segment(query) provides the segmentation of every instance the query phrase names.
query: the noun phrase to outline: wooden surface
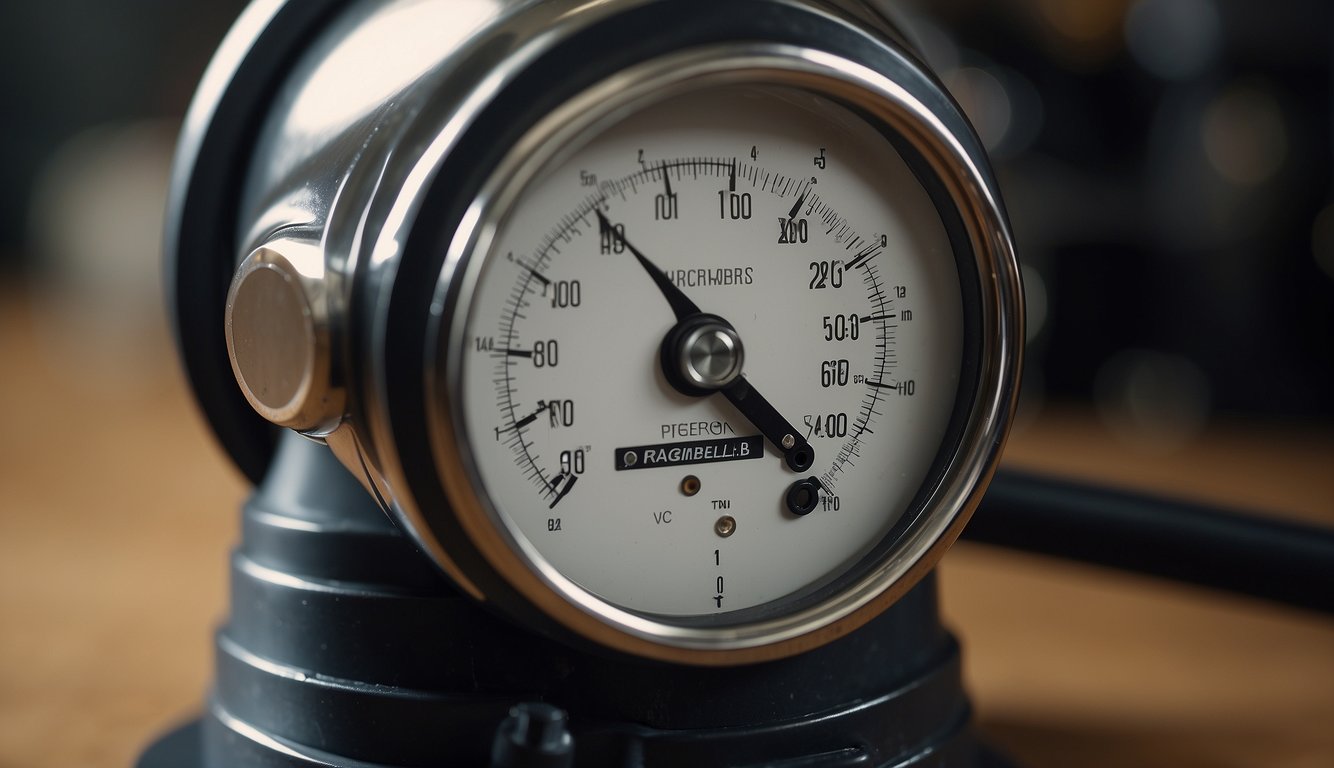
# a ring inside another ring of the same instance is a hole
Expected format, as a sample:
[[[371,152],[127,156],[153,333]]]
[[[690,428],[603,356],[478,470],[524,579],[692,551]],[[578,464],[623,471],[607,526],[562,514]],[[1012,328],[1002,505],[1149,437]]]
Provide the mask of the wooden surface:
[[[109,340],[91,351],[56,341],[26,300],[13,290],[0,291],[0,629],[0,768],[126,766],[161,729],[196,712],[211,678],[211,633],[226,611],[226,554],[237,534],[237,507],[248,489],[209,436],[190,402],[161,335],[149,332],[120,351]],[[1334,621],[1159,581],[962,544],[948,555],[942,568],[943,602],[948,621],[964,642],[966,674],[982,730],[1026,766],[1048,766],[1334,766]],[[1328,430],[1239,424],[1221,425],[1172,455],[1138,455],[1103,431],[1089,413],[1045,411],[1013,439],[1006,462],[1226,503],[1265,507],[1334,526],[1334,438]]]

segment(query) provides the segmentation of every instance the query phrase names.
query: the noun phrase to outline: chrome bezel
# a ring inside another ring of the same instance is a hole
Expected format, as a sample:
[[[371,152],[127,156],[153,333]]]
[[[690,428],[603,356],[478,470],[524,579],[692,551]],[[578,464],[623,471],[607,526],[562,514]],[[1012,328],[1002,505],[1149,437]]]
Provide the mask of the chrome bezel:
[[[472,201],[448,249],[435,291],[425,360],[426,413],[434,463],[450,504],[450,510],[400,509],[431,552],[447,553],[470,547],[520,597],[562,628],[599,645],[648,658],[691,664],[738,664],[787,656],[826,643],[864,624],[917,583],[936,563],[972,513],[994,469],[1014,407],[1023,336],[1020,282],[1008,226],[972,137],[966,145],[935,109],[950,103],[926,104],[910,89],[862,65],[824,51],[789,45],[756,43],[694,47],[638,63],[587,88],[538,121],[506,155]],[[953,202],[973,252],[980,289],[980,345],[976,389],[959,441],[915,523],[899,540],[899,546],[834,594],[792,613],[737,625],[689,626],[641,615],[611,604],[575,584],[552,567],[491,503],[468,448],[471,439],[462,420],[462,360],[470,298],[496,233],[526,185],[576,147],[634,111],[690,90],[738,84],[799,88],[853,107],[907,142],[917,152]],[[468,541],[442,541],[430,517],[451,514]]]

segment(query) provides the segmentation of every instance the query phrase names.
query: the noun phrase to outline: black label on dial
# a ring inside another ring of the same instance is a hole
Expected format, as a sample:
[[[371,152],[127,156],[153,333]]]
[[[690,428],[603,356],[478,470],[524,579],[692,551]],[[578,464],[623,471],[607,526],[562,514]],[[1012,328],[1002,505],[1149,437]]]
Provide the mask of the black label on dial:
[[[643,469],[761,458],[763,454],[763,436],[751,436],[698,441],[680,442],[618,448],[614,450],[615,470]]]

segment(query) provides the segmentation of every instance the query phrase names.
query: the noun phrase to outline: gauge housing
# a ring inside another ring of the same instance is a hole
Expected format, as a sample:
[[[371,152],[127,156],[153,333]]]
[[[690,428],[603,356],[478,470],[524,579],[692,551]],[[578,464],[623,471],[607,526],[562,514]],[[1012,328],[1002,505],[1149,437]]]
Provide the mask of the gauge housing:
[[[799,653],[848,633],[885,609],[931,569],[962,528],[991,476],[1014,408],[1023,334],[1021,289],[1009,229],[983,150],[960,110],[884,19],[862,3],[746,0],[722,3],[687,0],[522,3],[466,1],[453,3],[328,6],[310,16],[327,26],[274,94],[239,191],[241,202],[225,267],[279,236],[316,240],[325,252],[333,382],[348,404],[338,425],[320,434],[337,456],[459,587],[513,619],[572,642],[668,662],[709,665],[752,663]],[[469,458],[467,439],[459,430],[458,365],[471,273],[498,221],[526,182],[558,156],[611,122],[670,94],[727,83],[765,84],[805,90],[837,102],[877,127],[913,170],[939,211],[960,265],[967,330],[959,404],[930,476],[904,521],[845,576],[779,610],[738,623],[695,625],[625,611],[578,588],[530,555],[502,524]],[[272,432],[232,396],[213,395],[211,384],[199,390],[227,445],[253,477]],[[213,354],[191,353],[186,361],[197,380],[217,368],[216,346]],[[204,324],[195,305],[177,300],[182,334]],[[197,279],[181,269],[182,240],[199,232],[168,235],[182,283]],[[404,50],[385,54],[384,40],[399,40]],[[367,78],[348,94],[352,74]]]

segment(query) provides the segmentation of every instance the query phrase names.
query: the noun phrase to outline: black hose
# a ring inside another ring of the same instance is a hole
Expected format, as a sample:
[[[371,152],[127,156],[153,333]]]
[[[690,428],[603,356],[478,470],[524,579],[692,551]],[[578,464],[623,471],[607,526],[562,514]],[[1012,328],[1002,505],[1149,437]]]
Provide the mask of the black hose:
[[[1116,568],[1234,592],[1334,615],[1334,530],[1262,516],[1013,471],[1002,471],[997,474],[963,536],[966,540]]]

